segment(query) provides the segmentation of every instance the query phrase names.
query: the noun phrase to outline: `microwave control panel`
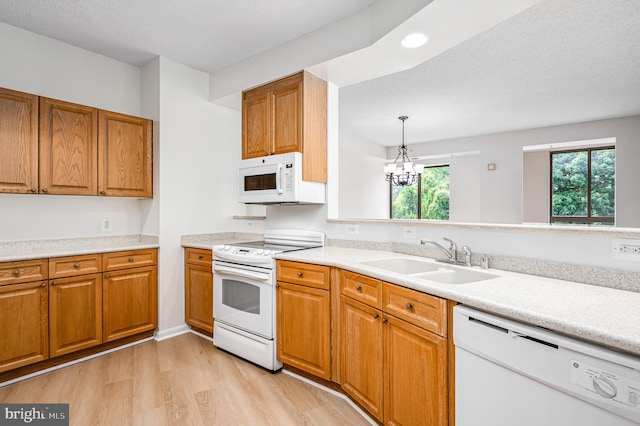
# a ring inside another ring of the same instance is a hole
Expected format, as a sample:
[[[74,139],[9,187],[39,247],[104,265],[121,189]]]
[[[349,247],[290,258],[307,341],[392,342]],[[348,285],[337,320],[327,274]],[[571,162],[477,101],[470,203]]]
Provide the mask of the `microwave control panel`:
[[[284,191],[287,192],[293,191],[294,173],[294,168],[293,163],[286,163],[284,166],[283,170],[284,180]]]

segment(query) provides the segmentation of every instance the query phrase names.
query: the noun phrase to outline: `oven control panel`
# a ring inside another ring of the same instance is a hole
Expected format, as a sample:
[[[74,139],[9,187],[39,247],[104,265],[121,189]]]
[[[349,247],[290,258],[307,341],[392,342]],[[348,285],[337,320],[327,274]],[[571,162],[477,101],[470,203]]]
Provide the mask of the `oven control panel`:
[[[220,245],[212,247],[214,252],[231,254],[234,255],[250,257],[271,257],[273,251],[266,249],[259,249],[243,247],[238,247],[227,245]]]

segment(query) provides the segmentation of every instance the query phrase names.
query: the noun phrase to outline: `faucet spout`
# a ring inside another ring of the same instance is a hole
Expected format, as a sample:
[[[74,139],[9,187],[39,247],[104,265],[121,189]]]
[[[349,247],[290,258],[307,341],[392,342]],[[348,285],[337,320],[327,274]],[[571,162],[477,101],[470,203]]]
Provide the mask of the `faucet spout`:
[[[447,249],[438,243],[434,241],[430,240],[421,240],[421,244],[425,245],[426,244],[430,244],[432,245],[441,251],[447,256],[448,262],[454,263],[457,261],[456,256],[456,246],[454,242],[450,239],[444,238],[445,240],[450,242],[450,247]]]

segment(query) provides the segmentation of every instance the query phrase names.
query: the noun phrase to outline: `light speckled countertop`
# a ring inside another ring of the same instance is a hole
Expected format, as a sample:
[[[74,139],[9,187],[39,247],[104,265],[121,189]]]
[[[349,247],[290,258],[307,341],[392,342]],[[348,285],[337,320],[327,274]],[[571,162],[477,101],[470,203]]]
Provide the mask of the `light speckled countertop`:
[[[158,237],[143,235],[123,235],[122,236],[92,237],[18,241],[0,242],[0,262],[48,258],[110,252],[155,248],[159,248]]]
[[[471,306],[560,332],[602,344],[606,346],[640,355],[640,293],[492,269],[486,271],[500,276],[498,278],[466,284],[445,284],[412,277],[361,264],[362,261],[395,257],[405,257],[423,260],[427,259],[393,252],[333,247],[318,248],[277,254],[276,258],[280,259],[334,266],[349,270],[462,303]]]

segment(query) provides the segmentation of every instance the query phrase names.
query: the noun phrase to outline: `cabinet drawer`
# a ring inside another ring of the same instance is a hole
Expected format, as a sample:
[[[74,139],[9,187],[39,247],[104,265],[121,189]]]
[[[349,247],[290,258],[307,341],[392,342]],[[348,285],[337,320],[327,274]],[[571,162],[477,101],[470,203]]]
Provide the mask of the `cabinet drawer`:
[[[319,265],[278,260],[277,263],[277,280],[317,288],[329,290],[330,284],[330,271],[329,267]]]
[[[340,280],[341,284],[341,293],[351,298],[359,301],[373,307],[380,309],[382,306],[382,282],[379,280],[355,273],[343,270],[341,270]]]
[[[185,248],[185,261],[192,264],[197,264],[205,266],[212,266],[212,252],[211,250],[191,248]]]
[[[72,256],[71,257],[53,258],[49,259],[49,277],[51,278],[69,277],[102,272],[102,259],[100,254],[96,254],[94,255]]]
[[[0,285],[14,284],[34,281],[45,280],[48,278],[48,263],[47,259],[38,259],[40,260],[35,260],[11,262],[0,263]]]
[[[385,312],[407,321],[415,325],[443,336],[447,337],[447,301],[443,299],[413,290],[387,283],[383,283],[383,309]]]
[[[157,249],[150,249],[148,250],[141,250],[106,253],[102,255],[103,263],[103,271],[108,271],[121,269],[125,269],[142,266],[149,266],[157,264]]]

